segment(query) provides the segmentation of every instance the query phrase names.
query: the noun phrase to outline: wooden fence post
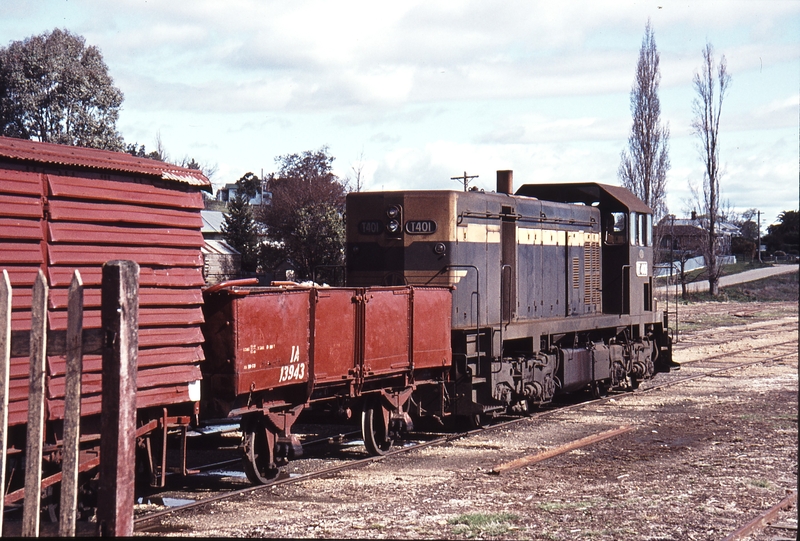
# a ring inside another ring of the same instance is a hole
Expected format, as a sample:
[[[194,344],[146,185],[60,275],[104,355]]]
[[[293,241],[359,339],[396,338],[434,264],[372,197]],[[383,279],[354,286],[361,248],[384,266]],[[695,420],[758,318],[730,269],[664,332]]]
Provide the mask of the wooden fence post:
[[[5,483],[8,419],[10,350],[11,344],[11,314],[12,292],[10,281],[7,271],[3,269],[0,279],[0,412],[0,484],[0,522],[0,538],[2,534],[5,492]]]
[[[60,502],[59,537],[74,537],[76,532],[76,522],[78,491],[79,446],[81,407],[82,345],[83,299],[83,285],[79,271],[75,270],[68,294],[68,311],[66,345],[65,403],[63,445],[62,474]]]
[[[40,516],[43,443],[46,343],[48,286],[41,268],[34,282],[31,313],[30,356],[26,453],[25,458],[25,496],[23,505],[22,537],[38,537]]]
[[[104,337],[102,360],[102,405],[101,420],[100,481],[98,495],[97,523],[99,536],[133,536],[133,519],[136,430],[136,387],[138,340],[138,295],[139,265],[132,261],[111,261],[104,264],[102,274],[102,299],[101,318]]]

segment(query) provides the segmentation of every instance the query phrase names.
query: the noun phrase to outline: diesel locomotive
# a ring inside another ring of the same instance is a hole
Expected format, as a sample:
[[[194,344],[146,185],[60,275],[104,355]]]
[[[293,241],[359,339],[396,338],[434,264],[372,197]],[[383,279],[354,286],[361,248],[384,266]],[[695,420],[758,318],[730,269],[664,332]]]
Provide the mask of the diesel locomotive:
[[[463,419],[476,426],[495,414],[528,412],[553,400],[555,395],[587,390],[600,394],[612,388],[635,389],[640,382],[674,366],[666,314],[658,311],[653,296],[652,211],[625,188],[592,183],[523,186],[512,195],[512,172],[499,170],[497,192],[405,191],[350,193],[347,198],[347,287],[331,288],[283,283],[261,288],[240,280],[220,284],[205,290],[203,392],[225,416],[242,416],[244,466],[251,481],[262,484],[277,474],[279,464],[303,452],[291,429],[303,411],[318,410],[346,418],[360,411],[365,448],[372,454],[383,454],[418,418]]]
[[[612,387],[635,389],[640,381],[674,366],[666,313],[658,311],[653,296],[653,255],[652,210],[625,188],[594,183],[524,185],[512,194],[513,172],[497,171],[497,192],[413,191],[350,193],[347,200],[347,277],[349,285],[385,285],[442,286],[452,288],[451,336],[452,366],[448,382],[441,389],[447,397],[421,396],[412,402],[417,414],[464,415],[479,421],[482,417],[511,409],[523,412],[552,400],[555,395],[589,388],[599,394]]]

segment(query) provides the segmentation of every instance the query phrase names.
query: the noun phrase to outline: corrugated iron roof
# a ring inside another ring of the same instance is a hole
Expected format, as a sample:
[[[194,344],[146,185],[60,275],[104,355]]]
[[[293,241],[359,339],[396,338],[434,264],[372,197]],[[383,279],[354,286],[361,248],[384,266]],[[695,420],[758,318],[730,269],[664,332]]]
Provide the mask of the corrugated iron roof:
[[[221,234],[223,231],[222,227],[224,223],[225,217],[224,213],[220,211],[208,210],[201,210],[201,214],[203,221],[203,225],[201,231],[204,234],[210,233]]]
[[[235,255],[240,255],[240,253],[225,241],[221,240],[206,239],[205,244],[200,250],[205,254]]]
[[[31,286],[41,268],[49,282],[48,321],[50,332],[59,333],[66,329],[68,288],[75,270],[80,271],[84,287],[83,331],[101,329],[102,265],[112,259],[130,259],[139,263],[139,359],[137,407],[165,406],[190,401],[190,389],[202,376],[199,366],[203,359],[202,334],[203,240],[201,211],[204,207],[201,182],[209,183],[201,172],[177,169],[189,175],[192,185],[164,175],[164,163],[111,152],[0,138],[0,257],[0,269],[7,268],[13,289],[12,331],[29,330],[32,295]],[[27,421],[28,357],[12,356],[10,363],[9,426],[21,425]],[[62,353],[48,351],[48,384],[46,414],[48,421],[64,417],[63,376],[65,359]],[[83,360],[82,416],[99,413],[100,404],[98,383],[102,368],[101,356],[89,354]]]
[[[6,158],[62,165],[77,166],[153,176],[166,180],[175,181],[211,190],[211,182],[201,171],[180,167],[157,160],[136,157],[126,153],[71,146],[5,137],[0,137],[0,156]]]

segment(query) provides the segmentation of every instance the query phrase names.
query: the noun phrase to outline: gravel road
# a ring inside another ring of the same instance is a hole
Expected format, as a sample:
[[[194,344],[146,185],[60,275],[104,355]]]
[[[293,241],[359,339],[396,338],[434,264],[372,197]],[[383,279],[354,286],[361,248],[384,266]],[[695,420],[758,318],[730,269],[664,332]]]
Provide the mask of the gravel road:
[[[797,264],[789,265],[788,264],[749,270],[739,273],[720,277],[719,287],[724,287],[737,284],[759,280],[773,276],[792,273],[797,273],[800,269]],[[708,291],[708,280],[687,283],[687,292],[701,292]],[[658,288],[659,291],[663,291],[667,288],[664,286]],[[675,286],[666,286],[673,290]]]

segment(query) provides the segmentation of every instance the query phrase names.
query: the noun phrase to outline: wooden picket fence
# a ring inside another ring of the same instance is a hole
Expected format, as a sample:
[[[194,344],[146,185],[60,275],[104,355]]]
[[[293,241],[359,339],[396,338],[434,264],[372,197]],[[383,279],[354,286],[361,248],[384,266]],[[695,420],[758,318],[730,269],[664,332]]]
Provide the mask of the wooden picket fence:
[[[62,472],[47,479],[47,486],[60,481],[60,510],[58,534],[63,537],[75,537],[78,500],[78,482],[79,464],[82,359],[84,353],[102,353],[103,370],[100,456],[106,458],[99,463],[100,475],[97,516],[97,534],[103,536],[132,536],[133,523],[136,405],[136,377],[138,342],[138,265],[131,261],[111,261],[103,266],[102,291],[102,328],[86,334],[83,329],[83,284],[78,270],[74,272],[68,295],[68,314],[66,336],[48,336],[47,321],[48,285],[41,269],[33,286],[30,332],[11,332],[12,289],[7,271],[3,270],[0,279],[0,483],[5,479],[7,462],[9,371],[12,352],[28,351],[30,360],[24,489],[25,496],[33,494],[38,497],[24,497],[21,536],[38,537],[41,510],[43,445],[45,425],[45,405],[46,359],[48,354],[63,354],[66,358],[66,380],[62,462]],[[3,526],[3,510],[7,495],[0,488],[0,534]]]

